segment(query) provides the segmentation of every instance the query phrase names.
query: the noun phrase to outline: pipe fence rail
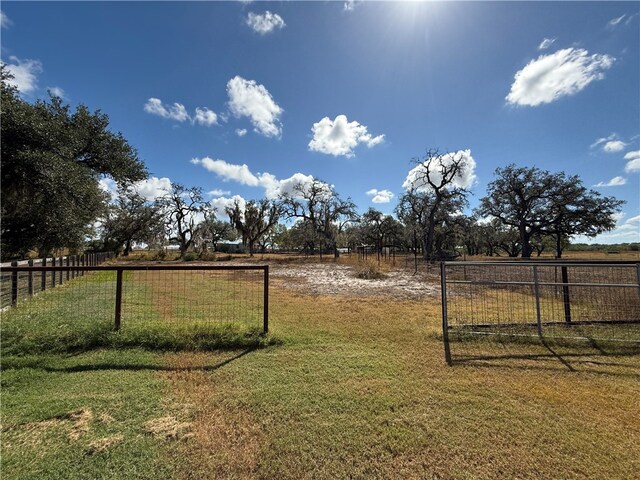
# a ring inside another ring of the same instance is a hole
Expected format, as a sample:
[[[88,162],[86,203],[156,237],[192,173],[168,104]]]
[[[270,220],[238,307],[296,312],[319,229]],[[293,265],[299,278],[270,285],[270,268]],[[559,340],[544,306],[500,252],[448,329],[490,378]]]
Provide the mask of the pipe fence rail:
[[[623,343],[635,347],[640,346],[640,262],[504,261],[500,262],[442,262],[441,270],[443,340],[446,360],[451,365],[456,358],[465,358],[480,350],[487,351],[491,342],[532,342],[585,343],[595,346],[613,343]]]
[[[176,265],[43,266],[16,265],[0,268],[2,298],[6,298],[2,312],[3,327],[28,329],[40,322],[80,329],[99,324],[115,331],[161,325],[175,330],[186,329],[199,329],[205,332],[207,326],[241,325],[268,332],[269,270],[267,265],[249,266]],[[47,287],[40,288],[41,283]]]
[[[84,271],[75,267],[89,267],[98,266],[115,257],[113,252],[101,252],[97,253],[88,253],[80,255],[72,255],[8,262],[0,264],[0,309],[14,304],[18,296],[23,297],[35,295],[50,288],[54,288],[84,274]],[[12,267],[45,267],[48,266],[57,266],[74,267],[68,269],[56,271],[52,270],[46,271],[39,271],[31,270],[25,275],[14,274]]]

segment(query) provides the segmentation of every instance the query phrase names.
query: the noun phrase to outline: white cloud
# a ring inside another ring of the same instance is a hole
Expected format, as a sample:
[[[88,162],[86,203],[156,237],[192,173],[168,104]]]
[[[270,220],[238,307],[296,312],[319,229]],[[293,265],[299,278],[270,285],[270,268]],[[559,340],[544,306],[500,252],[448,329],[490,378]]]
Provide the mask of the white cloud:
[[[104,177],[99,180],[99,187],[110,196],[110,198],[112,201],[116,199],[118,195],[118,187],[116,182],[112,178]]]
[[[10,27],[13,23],[8,17],[5,13],[0,10],[0,28],[6,28]]]
[[[624,159],[628,160],[632,160],[638,158],[640,158],[640,150],[635,150],[637,151],[631,151],[627,152],[624,156]]]
[[[63,89],[59,87],[54,87],[48,87],[47,90],[53,95],[64,99],[65,97],[65,93]]]
[[[625,171],[629,173],[636,172],[640,172],[640,157],[636,157],[628,161],[625,166]]]
[[[152,177],[135,183],[131,188],[140,195],[151,201],[155,200],[158,196],[159,198],[171,190],[172,185],[170,179],[166,177],[159,178],[157,177]]]
[[[286,25],[282,17],[267,10],[262,14],[257,14],[250,11],[246,19],[246,24],[256,32],[262,35],[273,32],[275,30],[284,28]]]
[[[312,182],[315,179],[311,176],[300,173],[296,173],[290,177],[282,180],[277,179],[273,174],[267,172],[254,174],[250,170],[246,164],[239,165],[229,163],[224,160],[205,158],[192,158],[191,163],[202,166],[209,171],[216,174],[224,181],[232,180],[244,185],[264,188],[266,198],[272,199],[277,197],[282,194],[288,194],[293,196]]]
[[[530,61],[524,68],[516,73],[510,92],[505,99],[510,103],[519,105],[534,106],[546,103],[550,103],[566,95],[572,95],[582,90],[593,81],[604,79],[604,71],[608,69],[613,65],[615,58],[605,54],[597,54],[589,55],[587,50],[582,49],[566,48],[549,55],[542,55],[535,60]]]
[[[274,100],[266,88],[262,85],[258,84],[253,80],[247,80],[239,76],[230,79],[227,85],[227,91],[229,98],[229,106],[232,113],[237,117],[248,117],[254,127],[254,131],[268,137],[280,137],[282,132],[280,117],[283,112],[283,110]]]
[[[620,140],[613,140],[605,143],[603,147],[603,150],[608,153],[615,153],[621,151],[625,148],[627,144],[624,142]]]
[[[318,122],[313,124],[312,130],[313,134],[313,138],[308,145],[310,150],[336,156],[345,156],[350,157],[354,156],[353,149],[359,144],[364,144],[370,148],[384,141],[384,135],[379,135],[374,137],[367,131],[367,127],[358,123],[357,121],[348,122],[346,115],[337,115],[334,121],[327,117],[325,117]]]
[[[374,197],[370,200],[374,203],[389,203],[393,199],[394,195],[391,191],[387,190],[382,190],[372,189],[368,191],[367,190],[366,195]]]
[[[160,99],[151,97],[144,106],[144,111],[150,114],[180,122],[190,121],[191,123],[206,126],[218,125],[218,115],[213,111],[205,107],[196,107],[194,117],[191,116],[183,104],[177,102],[170,106],[164,104]]]
[[[247,202],[242,196],[238,195],[234,195],[233,197],[222,197],[216,198],[210,201],[210,205],[212,206],[217,216],[220,218],[226,215],[225,209],[228,207],[233,207],[235,202],[237,201],[240,207],[241,211],[244,211]]]
[[[622,22],[622,21],[626,16],[626,14],[624,14],[619,17],[611,19],[607,24],[607,27],[611,28],[615,28],[616,26]]]
[[[304,192],[307,191],[308,186],[313,182],[314,178],[313,176],[297,173],[286,179],[278,180],[272,175],[268,173],[260,174],[260,183],[265,189],[265,196],[270,199],[276,198],[281,195],[287,195],[295,198],[299,196]]]
[[[213,196],[217,197],[227,195],[231,194],[230,193],[230,191],[227,191],[219,189],[213,189],[215,190],[208,191],[207,194]]]
[[[597,139],[590,147],[590,148],[594,149],[601,145],[602,150],[607,153],[616,153],[623,150],[628,144],[618,138],[617,134],[613,133],[610,136]]]
[[[598,182],[600,183],[593,185],[596,187],[606,187],[621,186],[626,184],[626,180],[625,178],[620,176],[615,176],[617,177],[614,177],[610,180],[606,182]]]
[[[7,71],[15,78],[8,80],[9,84],[14,86],[22,93],[30,93],[37,89],[37,79],[36,75],[42,71],[42,65],[40,61],[28,59],[22,60],[15,56],[9,56],[10,63],[5,64]]]
[[[171,190],[171,182],[169,178],[165,177],[162,178],[154,177],[149,178],[135,183],[129,187],[129,190],[134,191],[143,197],[150,201],[152,201]],[[118,184],[112,179],[108,177],[104,177],[99,180],[99,185],[101,189],[110,195],[112,201],[118,197]]]
[[[444,166],[450,165],[454,159],[462,159],[464,167],[458,176],[453,179],[452,184],[454,187],[469,188],[475,183],[476,177],[475,173],[476,163],[471,154],[470,148],[442,155],[442,162]],[[424,170],[423,163],[411,169],[402,185],[406,189],[414,188],[418,191],[426,191],[430,189],[421,174]],[[442,176],[440,170],[433,165],[431,169],[430,175],[432,182],[438,184],[441,180]]]
[[[579,243],[606,243],[640,242],[640,215],[629,218],[623,223],[619,223],[620,221],[625,215],[623,212],[618,214],[613,214],[617,222],[618,222],[614,230],[602,234],[595,237],[577,236],[573,238],[572,242]]]
[[[201,165],[207,170],[221,177],[223,181],[233,180],[244,185],[253,186],[259,186],[259,179],[251,172],[246,164],[240,165],[231,164],[223,160],[217,159],[212,159],[208,156],[203,158],[193,158],[191,161],[192,164]]]
[[[179,103],[175,103],[167,108],[160,99],[151,97],[144,106],[144,111],[150,114],[156,115],[165,118],[171,119],[179,122],[183,122],[190,119],[190,118],[184,106]]]
[[[556,38],[544,38],[542,42],[539,44],[538,49],[540,50],[544,50],[549,48],[556,40]]]
[[[346,11],[353,11],[356,7],[357,6],[362,3],[363,0],[347,0],[343,5],[343,10]]]
[[[215,112],[207,108],[196,107],[195,112],[196,113],[193,122],[201,125],[208,126],[216,125],[218,122],[218,118]]]
[[[246,135],[247,131],[246,129],[236,129],[235,132],[237,136],[242,137]]]

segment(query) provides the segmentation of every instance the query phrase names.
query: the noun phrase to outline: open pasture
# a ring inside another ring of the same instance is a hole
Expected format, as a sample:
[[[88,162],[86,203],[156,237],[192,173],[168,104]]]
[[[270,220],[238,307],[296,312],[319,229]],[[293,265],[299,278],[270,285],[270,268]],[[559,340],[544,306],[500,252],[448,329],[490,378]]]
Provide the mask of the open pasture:
[[[191,335],[186,345],[141,343],[115,342],[111,336],[126,338],[137,311],[141,325],[173,325],[179,317],[228,288],[222,281],[213,289],[204,275],[186,279],[181,293],[176,293],[160,279],[125,278],[122,329],[113,333],[108,287],[87,286],[80,297],[87,298],[92,287],[107,293],[90,303],[109,340],[56,351],[26,335],[23,317],[20,338],[16,319],[3,312],[3,447],[2,466],[3,478],[438,478],[443,479],[552,478],[632,478],[640,467],[640,424],[637,413],[640,390],[640,358],[632,352],[604,351],[593,345],[547,347],[509,342],[476,344],[483,357],[447,368],[443,354],[438,277],[432,270],[414,275],[382,263],[378,280],[359,279],[360,265],[354,260],[318,264],[308,261],[271,262],[270,333],[276,341],[263,348],[245,344],[222,350],[194,342],[202,335]],[[68,298],[71,283],[32,300],[53,304],[53,294]],[[46,335],[55,335],[62,323],[51,321]],[[101,283],[99,276],[85,276],[82,281]],[[67,306],[62,314],[74,319],[74,309]],[[332,277],[341,286],[337,295],[331,288]],[[100,318],[99,312],[108,306],[110,314]]]

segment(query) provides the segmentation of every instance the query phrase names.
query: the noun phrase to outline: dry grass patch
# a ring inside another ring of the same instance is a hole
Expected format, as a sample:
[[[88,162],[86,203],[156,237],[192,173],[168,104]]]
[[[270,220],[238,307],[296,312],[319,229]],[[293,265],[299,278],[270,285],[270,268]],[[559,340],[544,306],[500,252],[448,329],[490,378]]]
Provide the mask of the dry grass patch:
[[[535,358],[520,358],[531,346],[486,346],[485,353],[503,353],[505,358],[463,363],[450,368],[445,365],[440,340],[440,307],[438,299],[406,300],[390,297],[305,295],[277,283],[272,290],[272,325],[275,334],[286,341],[282,346],[243,353],[183,354],[168,357],[177,370],[168,372],[175,400],[194,405],[194,442],[182,445],[176,458],[182,478],[454,478],[473,479],[632,478],[640,457],[640,423],[637,418],[637,399],[640,393],[638,356],[600,356],[590,350],[575,357],[560,351],[561,360],[548,352]]]
[[[190,438],[194,435],[191,433],[192,425],[190,422],[181,422],[172,416],[167,416],[147,421],[144,425],[144,431],[158,439],[169,441],[176,440],[182,440]]]
[[[172,388],[172,397],[175,402],[188,406],[192,416],[192,427],[193,441],[178,447],[176,467],[180,478],[198,479],[205,478],[254,478],[259,464],[259,456],[264,444],[263,436],[259,423],[253,417],[249,408],[234,405],[223,399],[242,392],[234,385],[233,378],[222,372],[222,367],[244,356],[247,351],[242,352],[196,353],[185,353],[168,356],[166,361],[176,369],[165,374]],[[218,389],[212,382],[219,382],[223,391]]]
[[[114,445],[121,443],[124,439],[124,436],[120,435],[114,435],[116,436],[107,437],[92,441],[85,449],[85,455],[92,455],[101,453],[107,450]]]

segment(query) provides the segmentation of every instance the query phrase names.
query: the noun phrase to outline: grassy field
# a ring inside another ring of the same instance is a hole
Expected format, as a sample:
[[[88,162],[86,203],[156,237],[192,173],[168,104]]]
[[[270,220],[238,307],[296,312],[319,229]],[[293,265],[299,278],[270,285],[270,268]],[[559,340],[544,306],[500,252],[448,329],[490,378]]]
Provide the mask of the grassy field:
[[[640,357],[586,349],[574,350],[517,344],[493,345],[485,359],[445,366],[440,332],[440,305],[436,298],[405,300],[396,298],[307,295],[287,288],[282,280],[271,282],[271,329],[277,344],[210,351],[168,351],[125,348],[134,343],[99,343],[37,355],[38,341],[22,344],[3,313],[2,358],[2,477],[7,479],[122,478],[301,478],[574,479],[632,479],[640,469],[640,420],[637,413],[640,394]],[[163,312],[159,303],[149,315]]]

